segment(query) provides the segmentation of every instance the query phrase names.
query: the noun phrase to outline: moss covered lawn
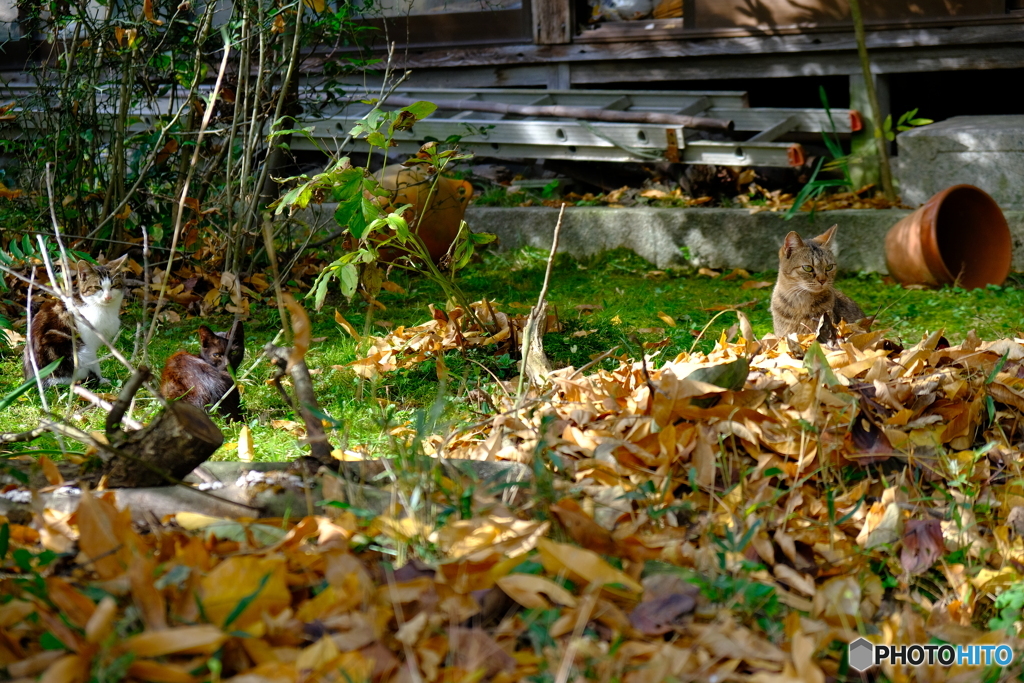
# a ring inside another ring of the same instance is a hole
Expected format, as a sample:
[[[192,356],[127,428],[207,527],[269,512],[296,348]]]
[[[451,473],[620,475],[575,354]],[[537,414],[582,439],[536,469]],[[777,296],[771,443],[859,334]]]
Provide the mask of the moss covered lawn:
[[[772,330],[768,305],[772,287],[755,287],[748,283],[774,282],[775,273],[754,273],[748,278],[657,271],[630,252],[611,252],[587,262],[558,257],[548,298],[556,307],[565,330],[546,337],[546,351],[556,366],[586,364],[592,356],[615,346],[638,356],[641,342],[669,341],[660,354],[669,358],[694,346],[708,349],[723,330],[737,323],[735,314],[721,309],[742,305],[758,336]],[[314,370],[317,393],[323,409],[339,423],[332,440],[336,445],[361,446],[378,455],[387,455],[387,427],[413,419],[417,411],[438,401],[436,372],[431,363],[393,373],[359,392],[359,381],[350,369],[334,369],[355,360],[356,344],[333,319],[336,308],[359,330],[364,324],[365,306],[359,299],[350,304],[336,296],[312,316],[315,340],[306,360]],[[913,344],[923,333],[942,328],[954,344],[973,328],[984,339],[1015,337],[1024,329],[1024,289],[1016,278],[1003,286],[967,292],[959,289],[906,290],[874,274],[845,274],[837,284],[870,314],[880,310],[878,327],[891,330],[891,336]],[[486,253],[462,273],[460,282],[472,300],[486,298],[502,303],[510,313],[524,313],[535,301],[543,279],[546,253],[528,250],[509,254]],[[271,371],[261,361],[243,384],[243,402],[253,434],[257,460],[288,460],[304,451],[290,428],[299,420],[266,382]],[[490,372],[454,353],[447,361],[451,379],[442,397],[442,421],[478,420],[475,407],[465,397],[469,390],[493,385],[492,375],[509,380],[517,374],[514,359],[483,349],[469,355]],[[386,325],[413,325],[429,319],[428,303],[443,306],[443,294],[428,281],[395,272],[392,278],[406,293],[381,292],[380,300],[388,309],[375,314],[374,334],[384,334]],[[178,348],[198,352],[196,329],[201,322],[225,330],[230,319],[189,319],[162,326],[148,352],[157,369]],[[253,316],[246,324],[247,368],[259,358],[259,351],[275,334],[279,322],[272,306],[252,306]],[[66,388],[48,392],[51,411],[61,415],[73,414],[72,421],[82,428],[101,429],[102,415],[82,400],[69,398]],[[39,397],[30,391],[0,414],[0,431],[20,431],[33,426],[41,408]],[[3,351],[0,360],[0,397],[21,384],[20,349]],[[129,353],[139,308],[129,302],[123,314],[122,348]],[[218,417],[227,442],[214,458],[233,460],[240,424],[225,425]],[[106,361],[103,373],[114,381],[102,391],[115,393],[128,374],[116,362]],[[31,444],[3,446],[0,451],[10,457],[25,449],[57,449],[57,443],[47,437]],[[135,416],[143,418],[156,407],[151,398],[141,398]],[[695,338],[707,325],[703,339]]]

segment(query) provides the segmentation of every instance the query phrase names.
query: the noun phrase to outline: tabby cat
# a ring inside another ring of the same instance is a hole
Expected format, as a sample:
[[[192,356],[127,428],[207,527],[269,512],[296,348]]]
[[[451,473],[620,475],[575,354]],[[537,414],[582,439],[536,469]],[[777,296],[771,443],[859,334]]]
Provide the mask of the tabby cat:
[[[74,295],[75,311],[69,311],[62,301],[49,299],[32,312],[23,358],[23,371],[26,379],[34,378],[33,355],[36,368],[41,369],[58,359],[62,359],[56,370],[42,381],[46,387],[83,380],[89,383],[110,383],[101,377],[98,354],[104,339],[113,343],[120,328],[120,308],[124,293],[123,270],[127,255],[103,265],[93,264],[83,260],[77,263]],[[81,318],[92,325],[83,324]]]
[[[181,399],[202,409],[221,401],[218,411],[230,421],[242,421],[239,393],[234,387],[234,381],[227,369],[237,370],[244,356],[244,331],[241,321],[236,321],[229,332],[214,332],[204,324],[199,327],[200,355],[196,356],[181,350],[172,355],[166,363],[161,376],[160,392],[168,399]]]
[[[822,235],[805,241],[795,232],[788,233],[779,252],[780,261],[778,279],[772,295],[771,306],[775,334],[781,337],[791,334],[819,334],[819,341],[829,341],[835,337],[835,327],[840,321],[855,322],[865,317],[863,311],[853,300],[834,287],[836,260],[831,248],[838,225],[834,225]]]

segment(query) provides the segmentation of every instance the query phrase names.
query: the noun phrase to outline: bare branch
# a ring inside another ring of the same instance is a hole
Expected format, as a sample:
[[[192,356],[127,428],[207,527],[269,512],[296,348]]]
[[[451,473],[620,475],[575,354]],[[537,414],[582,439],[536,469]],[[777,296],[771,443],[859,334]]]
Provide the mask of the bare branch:
[[[111,407],[105,422],[106,433],[110,434],[120,429],[121,421],[139,388],[151,377],[151,372],[148,367],[142,364],[125,384],[115,403]],[[131,428],[140,429],[141,425]]]

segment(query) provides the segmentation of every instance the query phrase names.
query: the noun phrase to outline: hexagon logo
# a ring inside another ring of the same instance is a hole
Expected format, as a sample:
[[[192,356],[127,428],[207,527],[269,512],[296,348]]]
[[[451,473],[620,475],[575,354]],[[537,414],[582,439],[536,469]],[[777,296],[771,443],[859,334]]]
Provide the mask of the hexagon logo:
[[[859,672],[863,672],[872,666],[874,662],[874,657],[873,652],[874,648],[871,642],[862,637],[850,643],[848,647],[848,660],[851,667]]]

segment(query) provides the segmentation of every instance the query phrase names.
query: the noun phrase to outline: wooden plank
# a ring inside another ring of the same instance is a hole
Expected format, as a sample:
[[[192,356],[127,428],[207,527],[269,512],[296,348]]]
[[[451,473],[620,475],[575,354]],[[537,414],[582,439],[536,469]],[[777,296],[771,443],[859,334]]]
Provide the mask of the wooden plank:
[[[491,65],[550,63],[563,61],[573,63],[619,60],[741,55],[748,59],[759,54],[786,54],[805,55],[816,52],[856,51],[856,42],[852,31],[836,31],[825,33],[807,33],[788,35],[741,35],[692,40],[688,32],[685,40],[629,42],[602,44],[534,45],[518,45],[428,50],[396,56],[400,67],[417,69]],[[1019,44],[1024,41],[1023,16],[1011,16],[998,24],[931,29],[870,31],[867,35],[868,49],[873,50],[1000,44]],[[573,82],[587,82],[578,78],[582,69],[574,69]]]
[[[825,25],[849,22],[849,8],[847,0],[807,0],[801,3],[790,0],[758,0],[757,4],[745,0],[696,0],[693,17],[697,28],[725,28],[744,26],[774,29],[785,26]],[[1000,0],[973,0],[969,2],[951,3],[944,0],[916,0],[912,2],[890,2],[870,2],[864,4],[865,23],[869,25],[879,22],[937,20],[1005,14],[1005,3]]]
[[[856,54],[852,52],[812,56],[782,55],[755,57],[721,57],[689,60],[663,59],[597,62],[574,72],[574,85],[628,81],[650,82],[728,78],[774,78],[840,75],[848,76],[862,73]],[[1024,46],[974,46],[955,49],[946,48],[930,50],[898,51],[872,51],[872,70],[877,73],[908,73],[955,70],[1024,68]]]
[[[571,42],[573,25],[572,18],[572,6],[570,0],[531,0],[531,4],[533,24],[533,35],[534,43],[541,45],[565,44]]]

